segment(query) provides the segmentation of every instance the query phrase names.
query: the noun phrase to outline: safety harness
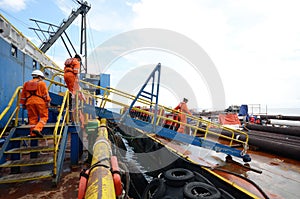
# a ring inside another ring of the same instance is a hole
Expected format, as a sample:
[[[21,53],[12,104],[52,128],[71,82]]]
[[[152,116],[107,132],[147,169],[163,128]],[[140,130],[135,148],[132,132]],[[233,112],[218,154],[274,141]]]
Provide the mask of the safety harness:
[[[66,60],[64,64],[65,66],[64,72],[74,72],[74,60],[73,59],[75,58],[70,58]]]
[[[38,85],[41,80],[35,81],[31,81],[33,80],[26,82],[25,86],[25,90],[29,92],[30,94],[30,96],[26,97],[26,101],[27,100],[32,96],[36,96],[42,98],[44,100],[45,100],[43,96],[40,96],[36,94],[37,88],[38,90]]]

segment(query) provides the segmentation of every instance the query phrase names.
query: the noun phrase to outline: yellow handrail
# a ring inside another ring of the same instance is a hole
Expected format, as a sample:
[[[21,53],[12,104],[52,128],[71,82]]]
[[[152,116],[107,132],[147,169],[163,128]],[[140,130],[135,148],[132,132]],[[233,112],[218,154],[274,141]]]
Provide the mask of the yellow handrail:
[[[44,72],[46,68],[47,70],[47,68],[50,69],[63,73],[64,73],[64,70],[60,69],[61,68],[57,68],[50,66],[45,66],[41,68],[41,71]]]
[[[61,73],[54,73],[52,76],[50,83],[48,87],[48,89],[49,91],[53,83],[57,85],[57,84],[61,84],[59,85],[66,87],[65,85],[59,82],[56,82],[54,79],[55,77],[61,75],[59,76],[63,76],[63,74]]]
[[[57,121],[55,125],[54,132],[53,130],[54,139],[53,137],[54,145],[54,155],[53,159],[54,161],[54,165],[53,172],[55,176],[57,173],[57,152],[59,147],[60,141],[62,137],[62,132],[63,128],[65,125],[66,118],[68,118],[67,114],[68,115],[69,114],[68,109],[69,111],[69,100],[67,100],[69,96],[69,92],[68,89],[65,93],[61,107],[60,111],[57,117]],[[59,134],[57,133],[60,122],[64,111],[65,109],[65,114],[63,120],[61,124],[61,126]],[[67,102],[67,106],[65,107],[66,102]]]
[[[14,102],[14,101],[18,95],[20,91],[20,90],[24,87],[21,86],[17,87],[17,88],[14,93],[6,108],[4,109],[0,116],[0,120],[2,120],[4,116],[12,106],[12,105]]]
[[[222,125],[205,120],[192,115],[186,114],[187,117],[196,123],[196,125],[188,124],[175,120],[166,117],[160,112],[162,111],[174,113],[179,113],[179,111],[175,110],[159,105],[158,106],[158,111],[156,125],[159,125],[160,121],[165,120],[171,121],[177,124],[184,124],[192,130],[194,137],[198,131],[205,133],[203,139],[208,139],[208,135],[217,136],[224,139],[230,141],[227,145],[231,146],[235,143],[239,143],[245,146],[249,145],[248,144],[248,134],[239,130],[231,129],[227,127],[222,126]],[[126,93],[112,88],[106,88],[103,97],[101,97],[101,101],[100,108],[105,108],[106,103],[109,102],[124,108],[128,108],[128,105],[110,98],[111,94],[117,95],[124,98],[128,100],[134,100],[135,96]],[[152,117],[151,124],[153,124],[153,119],[154,113],[152,112],[135,107],[131,108],[140,114],[142,113]],[[144,106],[152,106],[155,104],[150,101],[143,99],[136,100]],[[224,130],[230,134],[229,136],[221,134],[222,133],[211,131],[211,126],[221,130]],[[245,135],[245,141],[239,140],[236,135]],[[205,130],[199,126],[200,123],[206,126]],[[97,96],[92,96],[95,98],[100,98]]]
[[[6,130],[6,129],[8,126],[8,125],[12,119],[14,115],[18,110],[19,112],[19,106],[17,106],[13,112],[8,120],[8,121],[3,129],[0,136],[1,139],[3,135]]]
[[[240,143],[246,145],[247,145],[248,141],[248,134],[244,132],[237,130],[232,129],[223,126],[197,117],[192,115],[186,114],[187,117],[196,123],[196,125],[186,124],[182,122],[168,118],[159,113],[157,117],[156,125],[159,125],[160,121],[164,120],[168,120],[174,123],[179,125],[184,124],[192,130],[194,137],[197,133],[199,131],[204,133],[204,139],[207,139],[208,135],[218,136],[229,141],[229,146],[232,146],[234,142]],[[103,108],[105,107],[107,102],[120,106],[124,108],[128,108],[129,106],[119,101],[114,100],[111,98],[112,94],[117,96],[122,97],[128,100],[134,100],[136,96],[127,93],[113,88],[104,88],[82,80],[80,82],[95,88],[100,89],[104,91],[104,95],[101,97],[94,95],[90,95],[96,99],[101,99],[100,107]],[[132,110],[152,116],[151,125],[154,121],[153,118],[154,114],[155,113],[133,107]],[[144,106],[154,106],[155,103],[145,99],[141,98],[136,100]],[[158,105],[158,110],[167,112],[176,113],[180,113],[178,110],[174,110],[164,106]],[[221,130],[224,130],[231,134],[230,136],[224,135],[220,133],[210,130],[210,126],[213,126]],[[242,141],[236,138],[237,134],[245,136],[245,141]],[[50,67],[49,66],[44,68],[50,68],[57,71],[62,72],[64,71],[56,68]],[[199,128],[199,124],[207,125],[205,129]]]
[[[22,88],[22,86],[19,86],[15,91],[12,97],[7,106],[1,114],[0,116],[0,120],[2,120],[4,116],[5,116],[12,106],[14,102],[16,99],[17,97],[16,107],[13,112],[10,116],[0,135],[0,139],[1,138],[6,130],[14,115],[18,116],[19,108],[19,98],[20,92]],[[16,119],[14,125],[15,126],[17,126],[18,122],[18,119]]]

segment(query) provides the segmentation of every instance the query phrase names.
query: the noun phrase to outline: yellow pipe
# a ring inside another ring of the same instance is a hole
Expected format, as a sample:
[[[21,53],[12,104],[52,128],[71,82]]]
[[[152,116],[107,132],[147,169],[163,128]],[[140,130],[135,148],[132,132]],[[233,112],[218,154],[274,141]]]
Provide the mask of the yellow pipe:
[[[111,148],[110,143],[108,139],[108,132],[106,126],[106,120],[101,118],[101,123],[98,129],[98,136],[95,143],[93,147],[93,153],[92,164],[93,169],[91,169],[88,181],[86,190],[85,199],[95,199],[99,198],[106,199],[112,199],[116,198],[113,179],[111,174],[110,167]],[[93,165],[100,165],[93,167]]]

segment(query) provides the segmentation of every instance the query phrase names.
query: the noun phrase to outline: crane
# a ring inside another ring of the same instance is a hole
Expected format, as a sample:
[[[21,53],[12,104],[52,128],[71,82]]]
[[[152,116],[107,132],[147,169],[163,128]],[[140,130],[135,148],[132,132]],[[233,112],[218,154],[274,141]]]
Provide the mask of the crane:
[[[62,40],[70,56],[72,56],[72,55],[67,45],[65,39],[61,36],[65,35],[67,39],[75,53],[77,53],[68,36],[65,31],[73,22],[80,14],[81,16],[81,31],[80,52],[79,52],[82,56],[82,60],[84,60],[83,64],[81,64],[80,74],[81,73],[87,73],[87,51],[86,30],[86,16],[91,7],[85,0],[85,2],[81,1],[77,1],[80,5],[80,7],[75,10],[74,11],[73,9],[68,19],[64,20],[63,21],[60,26],[56,26],[56,25],[41,21],[33,19],[29,19],[35,22],[37,24],[38,28],[29,28],[35,31],[39,38],[43,41],[40,47],[39,47],[42,52],[46,53],[52,45],[56,42],[58,38],[62,38]],[[39,25],[40,24],[45,24],[49,26],[47,30],[42,30]],[[41,32],[46,40],[44,42],[41,38],[37,33],[37,31]],[[48,33],[49,37],[47,38],[45,34],[43,33]]]

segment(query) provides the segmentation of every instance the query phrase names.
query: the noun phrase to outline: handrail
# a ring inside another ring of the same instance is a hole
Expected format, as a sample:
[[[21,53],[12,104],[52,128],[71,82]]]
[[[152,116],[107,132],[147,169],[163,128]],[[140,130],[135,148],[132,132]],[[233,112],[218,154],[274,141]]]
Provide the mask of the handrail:
[[[57,68],[50,66],[45,66],[41,68],[41,71],[44,72],[44,70],[48,68],[49,69],[56,70],[54,71],[62,72],[62,73],[65,71],[59,68]]]
[[[2,131],[0,135],[0,137],[1,139],[3,135],[6,130],[6,129],[8,126],[8,125],[12,119],[14,115],[19,109],[18,105],[13,112],[8,120],[8,121]]]
[[[160,121],[166,121],[166,120],[174,122],[176,124],[184,124],[192,130],[194,136],[196,136],[197,131],[204,132],[204,140],[210,135],[214,136],[218,136],[230,142],[226,145],[232,146],[235,142],[244,145],[244,152],[248,144],[249,139],[248,134],[239,130],[229,128],[216,123],[211,122],[197,117],[189,114],[186,114],[187,117],[197,124],[195,125],[185,123],[165,117],[164,115],[160,114],[161,112],[157,114],[157,118],[156,125],[159,125]],[[105,108],[106,103],[109,102],[124,108],[128,108],[129,106],[119,101],[117,101],[111,98],[111,94],[119,95],[117,96],[122,97],[128,100],[133,100],[134,96],[118,90],[111,88],[106,88],[103,96],[101,100],[100,108]],[[145,114],[151,117],[155,116],[155,113],[147,110],[143,110],[142,108],[133,107],[132,109],[140,114]],[[179,111],[162,106],[158,104],[158,110],[167,112],[176,113],[180,113]],[[211,126],[218,128],[218,129],[227,131],[230,135],[228,136],[211,130]],[[144,106],[153,106],[154,103],[140,98],[139,102]],[[237,139],[236,135],[244,135],[245,139],[244,141]],[[200,123],[207,126],[205,129],[200,128],[199,125]],[[149,123],[153,124],[153,118]],[[95,98],[99,98],[98,96],[94,96]]]
[[[12,119],[14,115],[18,115],[19,109],[20,109],[19,104],[19,98],[20,92],[23,87],[21,86],[19,86],[15,91],[12,97],[7,106],[1,114],[0,116],[0,120],[4,119],[3,118],[7,113],[9,111],[17,97],[16,107],[13,112],[10,116],[0,135],[0,137],[1,139],[3,135]],[[17,118],[14,125],[15,126],[17,126],[18,122]]]
[[[67,117],[68,119],[69,109],[69,100],[67,100],[69,95],[69,91],[67,90],[65,93],[61,107],[60,111],[57,117],[57,121],[55,125],[54,132],[53,130],[54,139],[53,137],[54,143],[54,155],[53,159],[54,161],[54,165],[53,172],[55,176],[57,173],[57,152],[59,147],[60,141],[62,137],[62,130],[65,125],[66,119]],[[65,110],[65,115],[64,115],[62,123],[61,123],[60,123],[62,116],[62,115]],[[58,129],[58,128],[60,124],[61,124],[61,126],[59,134],[57,133]],[[67,105],[66,103],[67,101]],[[66,108],[65,106],[66,104]]]
[[[12,106],[12,105],[14,102],[14,101],[22,88],[24,87],[20,86],[15,90],[15,91],[12,97],[7,106],[1,114],[0,116],[0,120],[2,120],[4,116],[9,110]]]
[[[53,84],[50,85],[54,84],[53,83],[60,86],[66,87],[66,85],[60,82],[55,81],[47,78],[43,79],[47,81],[48,81]],[[50,91],[50,86],[49,89]]]
[[[196,123],[196,125],[188,124],[175,120],[168,118],[161,114],[157,114],[156,126],[162,121],[166,121],[167,120],[179,125],[184,124],[192,130],[194,136],[196,136],[196,133],[199,131],[204,133],[204,140],[210,135],[218,136],[229,141],[229,146],[232,146],[234,142],[240,143],[247,147],[249,138],[247,133],[237,130],[231,129],[227,127],[205,120],[189,114],[186,114],[186,117]],[[120,106],[124,108],[128,108],[129,106],[119,101],[113,100],[110,96],[115,95],[124,98],[128,100],[133,100],[137,97],[128,93],[112,88],[104,88],[100,86],[81,80],[80,82],[95,88],[100,89],[104,91],[104,96],[100,97],[86,93],[92,96],[96,99],[101,99],[100,108],[104,108],[107,102]],[[142,113],[152,117],[151,124],[154,122],[153,117],[156,113],[149,111],[137,108],[136,106],[131,109],[141,114]],[[137,98],[137,102],[141,103],[144,106],[149,106],[151,107],[155,105],[155,103],[143,98]],[[171,109],[164,106],[158,105],[158,110],[168,112],[180,114],[178,110]],[[210,130],[211,125],[221,130],[226,130],[230,134],[229,136]],[[236,138],[236,134],[243,135],[245,136],[245,141],[242,141]],[[62,72],[64,71],[49,66],[44,68],[49,68]],[[205,129],[199,128],[199,124],[207,125]]]
[[[50,83],[48,87],[48,89],[49,91],[53,83],[55,84],[60,83],[61,85],[62,86],[67,87],[65,85],[59,82],[56,82],[54,79],[55,77],[61,75],[59,76],[63,76],[63,74],[61,73],[54,73],[52,76]]]
[[[204,140],[210,135],[218,136],[229,141],[229,146],[233,146],[234,143],[238,143],[243,144],[245,148],[247,147],[249,138],[247,133],[229,128],[216,123],[211,122],[197,117],[189,114],[186,114],[187,117],[197,124],[196,125],[186,124],[177,120],[173,120],[162,115],[159,112],[157,115],[156,125],[159,125],[160,121],[164,121],[168,120],[180,125],[184,124],[192,130],[194,137],[198,131],[204,132]],[[119,101],[117,101],[111,98],[112,94],[122,97],[128,100],[134,100],[135,96],[119,90],[112,88],[103,88],[99,86],[94,85],[90,83],[86,82],[88,84],[94,87],[102,89],[105,91],[102,97],[94,95],[90,95],[96,99],[101,99],[100,108],[105,108],[107,102],[117,105],[124,108],[128,108],[129,106]],[[166,112],[175,113],[180,113],[179,111],[164,106],[158,105],[158,110]],[[133,107],[132,110],[145,114],[152,117],[156,114],[153,112],[137,108],[138,107]],[[141,103],[143,107],[144,106],[153,106],[156,104],[146,99],[138,99],[137,101]],[[210,130],[211,125],[221,130],[224,130],[231,134],[230,136],[224,135],[220,133]],[[245,141],[240,140],[236,138],[236,135],[245,135]],[[199,127],[200,123],[207,126],[207,128],[203,129]],[[153,124],[153,117],[150,123]]]

